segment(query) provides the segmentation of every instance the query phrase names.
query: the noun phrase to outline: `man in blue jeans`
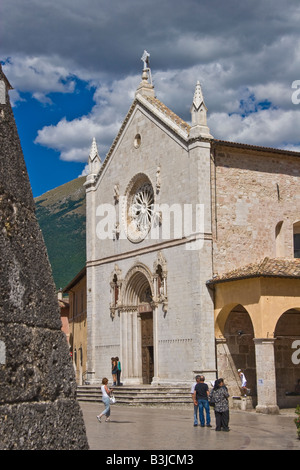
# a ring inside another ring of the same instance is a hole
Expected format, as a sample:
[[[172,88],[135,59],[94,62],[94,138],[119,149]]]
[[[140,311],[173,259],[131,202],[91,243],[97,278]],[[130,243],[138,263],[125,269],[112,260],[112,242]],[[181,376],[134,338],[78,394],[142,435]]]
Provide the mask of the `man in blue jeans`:
[[[194,399],[194,393],[196,384],[200,382],[200,375],[196,375],[195,380],[197,381],[192,385],[191,390],[191,395],[194,405],[194,426],[198,426],[198,419],[199,407],[197,401],[195,404]]]
[[[205,408],[206,418],[206,426],[208,427],[212,427],[210,423],[210,411],[208,398],[209,394],[209,390],[208,386],[205,382],[205,378],[202,374],[200,377],[199,384],[198,382],[195,386],[194,395],[193,394],[194,404],[197,405],[198,403],[199,411],[199,417],[201,425],[201,428],[205,426],[204,410]]]

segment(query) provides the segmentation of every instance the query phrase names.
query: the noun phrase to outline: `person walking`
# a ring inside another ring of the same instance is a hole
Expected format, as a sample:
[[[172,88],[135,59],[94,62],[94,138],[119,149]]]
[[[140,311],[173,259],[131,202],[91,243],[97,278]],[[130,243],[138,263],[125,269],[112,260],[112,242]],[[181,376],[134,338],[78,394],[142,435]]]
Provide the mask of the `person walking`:
[[[214,404],[214,409],[216,422],[216,426],[215,430],[218,431],[224,430],[222,431],[229,432],[229,404],[228,400],[229,394],[226,386],[225,386],[223,378],[220,378],[215,381],[214,387],[210,395],[210,399]]]
[[[240,377],[241,381],[241,392],[245,395],[243,396],[247,396],[247,381],[245,376],[241,369],[238,369],[238,373]]]
[[[105,410],[99,415],[97,415],[97,418],[99,422],[101,422],[101,418],[104,414],[106,417],[105,421],[108,422],[110,421],[110,396],[113,391],[113,389],[108,387],[108,380],[105,376],[102,380],[102,384],[101,388],[102,394],[102,400],[105,406]]]
[[[205,427],[205,423],[204,410],[205,408],[206,420],[206,427],[212,427],[210,423],[211,420],[210,415],[210,410],[208,398],[209,392],[208,386],[205,382],[205,377],[201,374],[199,381],[195,386],[195,390],[193,396],[195,406],[198,404],[199,410],[199,416],[201,427]]]
[[[197,383],[200,383],[200,375],[196,375],[195,380],[197,381],[192,385],[191,389],[191,393],[193,401],[194,407],[194,426],[198,426],[198,421],[199,407],[197,402],[196,405],[194,401],[194,397],[195,385],[196,387]]]

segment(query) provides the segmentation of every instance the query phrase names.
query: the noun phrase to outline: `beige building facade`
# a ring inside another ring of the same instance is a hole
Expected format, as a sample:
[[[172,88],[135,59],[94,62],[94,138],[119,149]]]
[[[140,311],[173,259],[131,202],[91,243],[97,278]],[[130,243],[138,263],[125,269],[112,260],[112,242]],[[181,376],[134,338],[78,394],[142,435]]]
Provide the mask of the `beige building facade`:
[[[83,268],[68,285],[64,288],[63,293],[68,294],[69,300],[68,331],[68,335],[67,337],[75,373],[77,385],[81,385],[85,382],[87,374],[86,363],[87,365],[87,295],[86,272],[86,268]]]
[[[297,251],[300,215],[300,154],[215,140],[207,125],[207,111],[199,81],[196,86],[191,108],[191,124],[186,123],[156,98],[150,71],[146,66],[131,107],[104,161],[100,159],[94,140],[89,159],[89,174],[86,180],[87,228],[87,367],[90,382],[100,383],[104,376],[111,377],[110,358],[119,355],[122,365],[122,383],[127,384],[190,384],[197,373],[203,373],[208,381],[224,375],[232,394],[239,393],[237,369],[242,368],[248,376],[249,387],[257,398],[257,411],[276,412],[278,408],[278,394],[285,399],[285,388],[290,389],[299,374],[299,365],[292,362],[292,346],[300,337],[300,302],[299,289],[300,269]],[[284,337],[284,352],[274,344]],[[269,260],[268,269],[262,264],[265,259]]]

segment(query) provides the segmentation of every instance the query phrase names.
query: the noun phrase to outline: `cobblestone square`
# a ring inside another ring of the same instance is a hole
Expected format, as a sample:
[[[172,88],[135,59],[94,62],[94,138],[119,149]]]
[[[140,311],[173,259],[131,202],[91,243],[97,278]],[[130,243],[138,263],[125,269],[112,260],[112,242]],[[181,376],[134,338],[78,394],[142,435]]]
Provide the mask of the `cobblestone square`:
[[[212,411],[212,428],[193,427],[193,408],[181,409],[173,409],[145,407],[132,407],[113,405],[111,409],[111,422],[97,422],[96,416],[103,408],[103,403],[81,403],[90,450],[120,451],[129,450],[173,451],[204,450],[300,450],[300,442],[297,438],[296,427],[294,423],[295,414],[293,409],[289,410],[282,410],[280,415],[268,415],[252,412],[235,410],[230,412],[230,432],[216,432],[214,427],[216,422]],[[108,451],[107,455],[114,455]]]

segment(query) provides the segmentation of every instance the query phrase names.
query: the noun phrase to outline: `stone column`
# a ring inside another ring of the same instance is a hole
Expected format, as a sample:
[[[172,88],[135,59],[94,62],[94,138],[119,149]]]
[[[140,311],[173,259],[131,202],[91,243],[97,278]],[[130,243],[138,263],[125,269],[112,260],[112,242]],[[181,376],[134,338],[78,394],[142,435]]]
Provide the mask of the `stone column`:
[[[120,348],[121,352],[122,368],[122,379],[123,383],[125,383],[128,376],[128,370],[127,363],[128,365],[127,344],[127,310],[126,312],[125,310],[121,312],[120,317]]]
[[[137,365],[138,369],[138,373],[139,383],[143,383],[142,372],[142,344],[141,325],[141,318],[140,313],[137,312],[137,353],[138,363]]]
[[[279,408],[277,404],[276,385],[275,363],[274,348],[274,338],[254,338],[255,347],[257,378],[257,395],[258,403],[256,407],[256,412],[268,414],[279,414]]]
[[[127,377],[131,379],[132,379],[133,373],[133,358],[132,337],[132,311],[128,312],[127,313],[127,355],[128,359],[127,368]]]
[[[159,311],[158,313],[159,308],[157,303],[153,307],[153,342],[154,364],[154,376],[152,380],[152,384],[158,384],[160,380],[159,377],[159,366],[158,345],[158,323],[159,319],[158,320]],[[162,314],[164,313],[161,311],[161,315]],[[162,310],[162,309],[161,307],[160,310]]]
[[[137,378],[139,374],[138,373],[138,329],[137,331],[138,326],[137,311],[133,311],[132,316],[132,342],[133,354],[132,358],[133,364],[133,377]]]

